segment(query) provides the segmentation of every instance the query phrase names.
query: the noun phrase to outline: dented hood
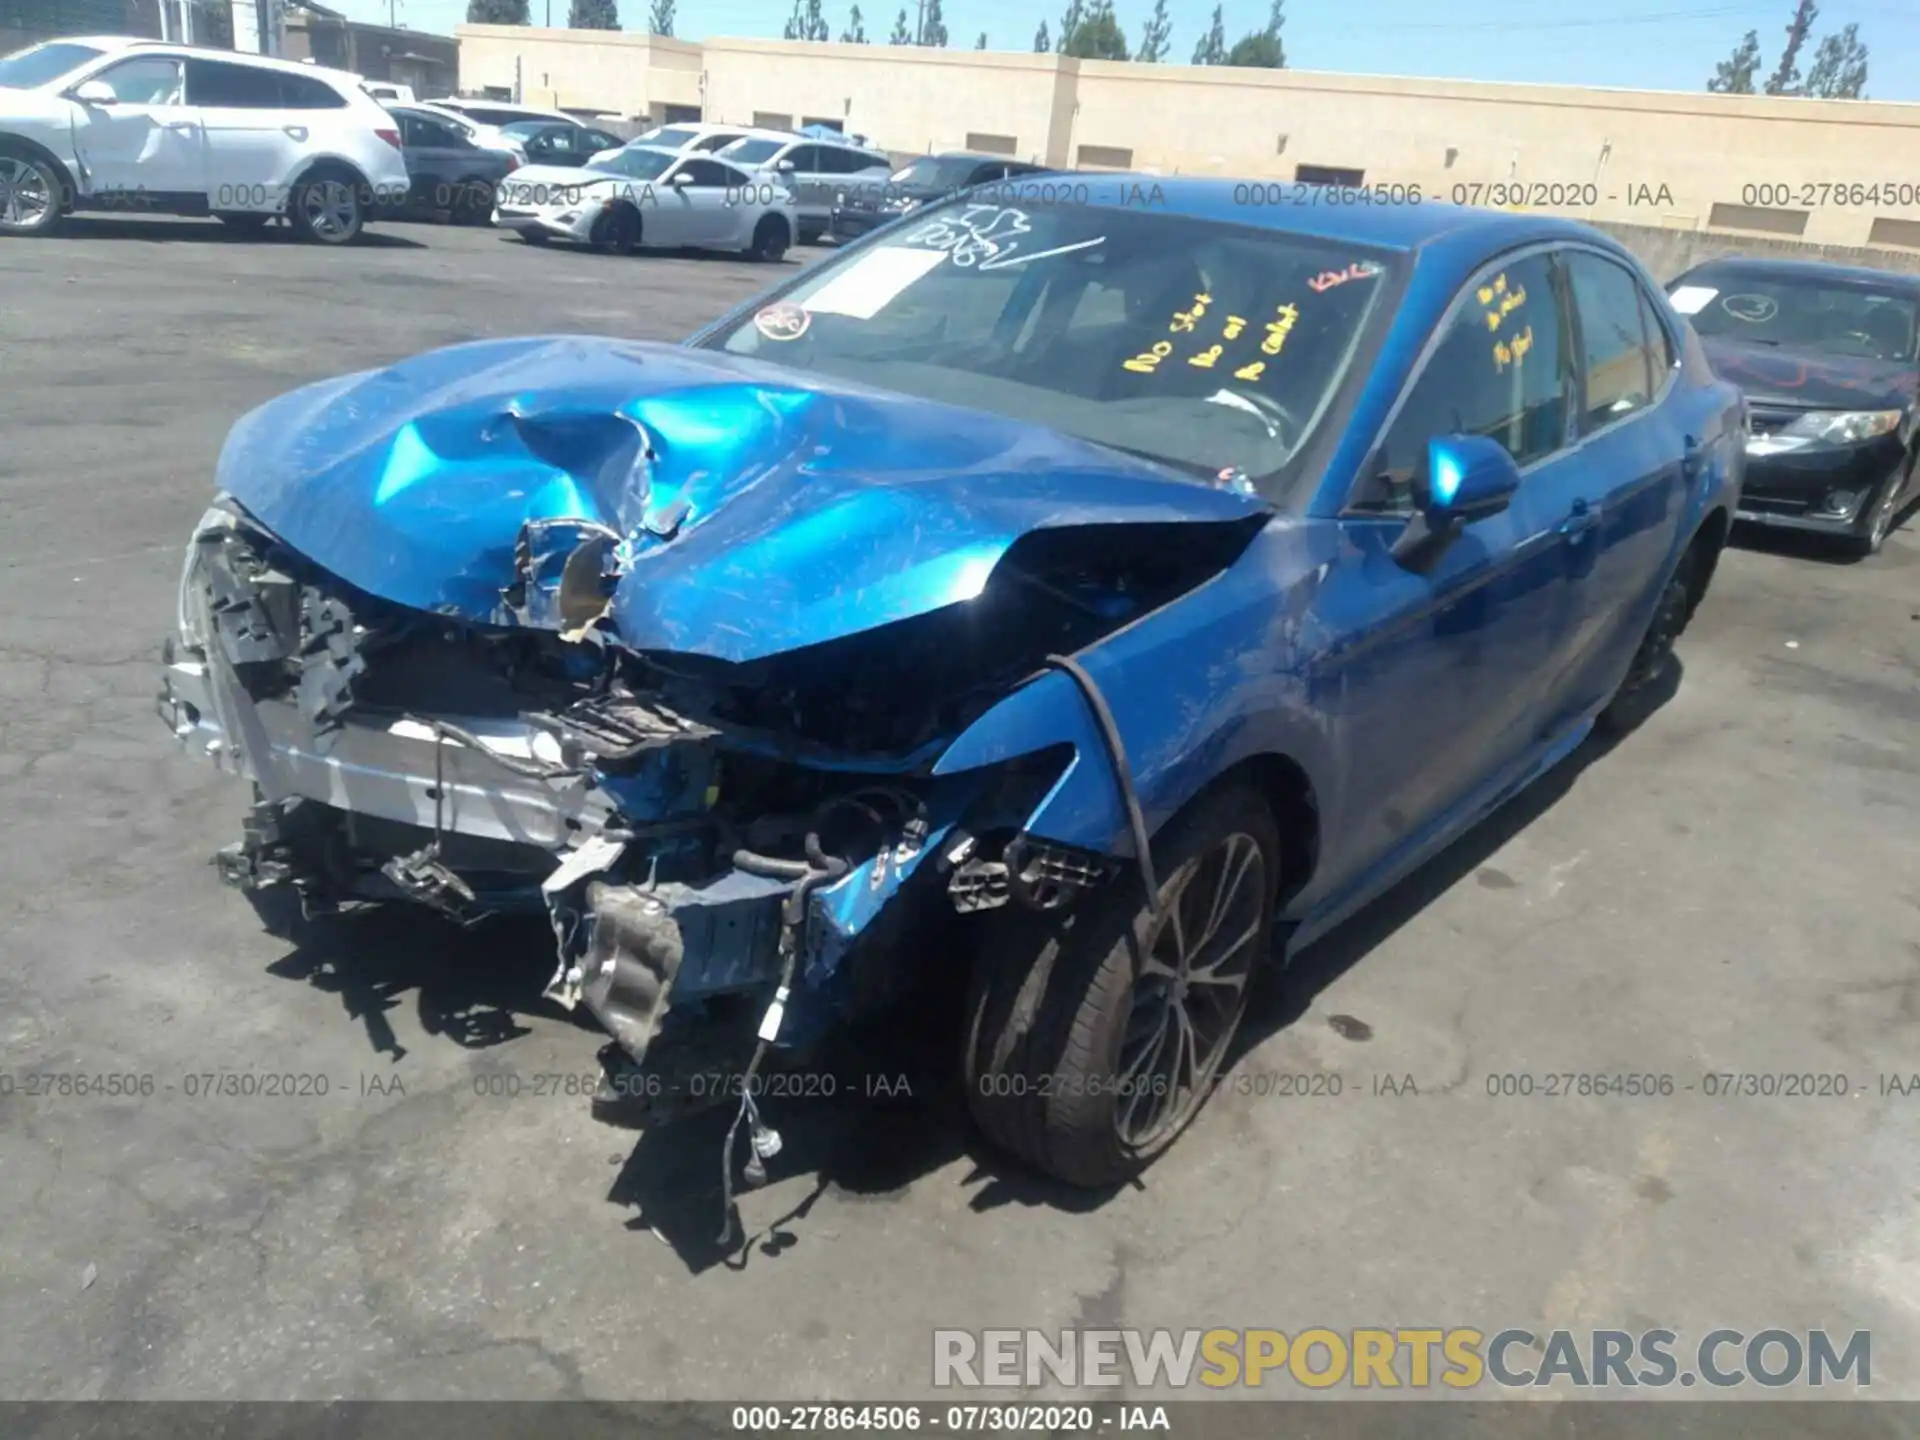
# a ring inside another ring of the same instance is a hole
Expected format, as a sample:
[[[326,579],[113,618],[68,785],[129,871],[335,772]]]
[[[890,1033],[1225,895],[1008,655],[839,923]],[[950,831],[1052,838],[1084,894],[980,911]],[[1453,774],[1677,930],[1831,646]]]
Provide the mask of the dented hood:
[[[612,616],[625,645],[744,661],[861,631],[973,597],[1007,547],[1029,530],[1099,523],[1239,521],[1264,509],[1262,502],[1037,426],[709,352],[669,345],[559,336],[461,345],[290,392],[242,418],[220,456],[219,485],[295,550],[356,587],[399,604],[482,622],[510,623],[501,599],[516,577],[515,548],[528,521],[578,520],[618,535]]]

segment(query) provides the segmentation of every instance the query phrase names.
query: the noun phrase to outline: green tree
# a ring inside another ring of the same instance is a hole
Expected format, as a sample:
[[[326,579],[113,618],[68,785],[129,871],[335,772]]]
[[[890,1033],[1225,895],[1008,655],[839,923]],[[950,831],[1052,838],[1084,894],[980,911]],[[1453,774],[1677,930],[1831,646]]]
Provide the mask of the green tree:
[[[1762,62],[1757,32],[1749,30],[1729,58],[1716,66],[1716,74],[1707,82],[1707,90],[1716,93],[1746,95],[1754,93],[1754,79]]]
[[[855,4],[851,8],[847,27],[840,37],[842,43],[864,44],[869,42],[864,29],[863,19],[859,5]]]
[[[1112,0],[1092,0],[1079,24],[1065,37],[1060,53],[1078,58],[1125,61],[1130,58],[1127,41],[1112,8]]]
[[[1225,63],[1228,54],[1224,34],[1222,6],[1217,3],[1213,11],[1209,27],[1197,44],[1190,63],[1194,65],[1219,65]]]
[[[919,31],[914,43],[926,47],[945,47],[948,43],[948,32],[943,20],[941,0],[924,0]]]
[[[466,19],[471,24],[510,25],[530,25],[530,0],[469,0]]]
[[[1764,93],[1771,95],[1792,95],[1798,93],[1799,78],[1798,59],[1819,12],[1816,0],[1798,0],[1793,18],[1787,28],[1787,41],[1777,67],[1765,84]]]
[[[830,38],[830,29],[822,14],[821,0],[794,0],[793,9],[783,29],[783,38],[788,40],[823,41]]]
[[[912,34],[908,27],[905,8],[901,8],[898,14],[895,25],[888,41],[892,45],[906,45],[914,43]]]
[[[1156,0],[1154,8],[1142,30],[1139,46],[1134,58],[1142,63],[1158,63],[1164,60],[1169,50],[1170,22],[1167,12],[1167,0]]]
[[[676,0],[652,0],[649,18],[649,31],[653,34],[665,37],[672,37],[675,18]]]
[[[571,0],[568,24],[571,29],[617,30],[621,28],[617,11],[616,0]]]
[[[1067,53],[1067,43],[1084,16],[1085,11],[1082,0],[1070,0],[1056,28],[1055,33],[1057,50],[1063,54]]]
[[[1280,32],[1284,24],[1283,0],[1272,0],[1267,24],[1263,30],[1246,35],[1234,44],[1224,60],[1225,65],[1255,68],[1285,68],[1286,60]]]
[[[986,32],[981,32],[974,48],[978,51],[985,51],[988,47],[988,38]]]
[[[1858,39],[1858,25],[1850,23],[1837,34],[1829,34],[1821,42],[1801,93],[1812,98],[1837,99],[1862,99],[1868,72],[1868,50]]]
[[[1033,46],[1034,53],[1050,53],[1052,48],[1047,24],[1044,18],[1040,23],[1035,36]]]

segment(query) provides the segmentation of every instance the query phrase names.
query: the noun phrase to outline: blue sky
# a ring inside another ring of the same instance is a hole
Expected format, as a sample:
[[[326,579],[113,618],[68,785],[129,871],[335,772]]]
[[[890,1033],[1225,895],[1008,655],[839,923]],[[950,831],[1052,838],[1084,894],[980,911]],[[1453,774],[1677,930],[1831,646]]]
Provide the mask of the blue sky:
[[[1775,63],[1794,0],[1618,0],[1582,8],[1521,0],[1287,0],[1283,38],[1292,69],[1698,91],[1748,28],[1759,31],[1766,68]],[[1854,21],[1870,50],[1869,99],[1920,101],[1920,7],[1908,0],[1827,0],[1800,65],[1804,72],[1819,36]],[[970,49],[984,29],[991,48],[1029,50],[1040,19],[1056,29],[1063,0],[942,0],[951,44]],[[778,38],[793,0],[677,0],[676,34],[688,39],[717,35]],[[400,24],[449,34],[465,15],[465,0],[396,0]],[[1207,25],[1212,6],[1199,0],[1170,0],[1173,60],[1185,62]],[[1226,0],[1225,21],[1229,41],[1264,24],[1268,0]],[[869,39],[884,40],[901,0],[870,0],[861,6]],[[356,18],[387,22],[390,0],[330,0]],[[1115,0],[1120,20],[1132,40],[1151,9],[1152,0]],[[620,0],[621,21],[630,29],[645,28],[648,0]],[[531,0],[534,23],[542,23],[550,2],[555,24],[564,24],[568,0]],[[847,0],[824,0],[836,38],[846,22]]]

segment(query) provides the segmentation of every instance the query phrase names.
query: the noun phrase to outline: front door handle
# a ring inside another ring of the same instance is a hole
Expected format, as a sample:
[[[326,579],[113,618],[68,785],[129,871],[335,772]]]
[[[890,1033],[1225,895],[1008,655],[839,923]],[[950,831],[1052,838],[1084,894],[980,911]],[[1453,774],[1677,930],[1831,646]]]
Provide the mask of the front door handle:
[[[282,131],[289,137],[297,142],[304,142],[308,137],[309,132],[306,126],[285,126]]]
[[[1568,517],[1559,527],[1560,533],[1572,540],[1579,540],[1597,527],[1600,519],[1600,510],[1583,498],[1574,501]]]
[[[1688,434],[1683,441],[1682,471],[1688,478],[1692,478],[1698,473],[1704,452],[1700,438]]]

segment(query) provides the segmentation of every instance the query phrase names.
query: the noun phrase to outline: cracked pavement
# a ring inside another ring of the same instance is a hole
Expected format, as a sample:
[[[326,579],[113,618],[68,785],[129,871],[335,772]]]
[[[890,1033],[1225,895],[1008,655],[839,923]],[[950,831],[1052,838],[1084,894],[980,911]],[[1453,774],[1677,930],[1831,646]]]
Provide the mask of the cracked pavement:
[[[342,252],[235,239],[211,223],[116,220],[79,223],[70,239],[0,246],[0,576],[0,901],[7,943],[0,971],[0,1398],[930,1398],[934,1327],[1438,1325],[1872,1330],[1875,1394],[1920,1399],[1920,1097],[1881,1094],[1881,1076],[1920,1073],[1920,522],[1863,565],[1783,546],[1732,550],[1681,651],[1685,672],[1673,700],[1611,754],[1588,750],[1312,953],[1260,998],[1247,1053],[1201,1120],[1142,1184],[1097,1202],[1052,1191],[985,1153],[925,1079],[913,1099],[771,1102],[788,1142],[769,1187],[744,1197],[745,1254],[717,1247],[720,1115],[640,1137],[593,1122],[583,1096],[602,1037],[540,1001],[551,944],[541,925],[462,932],[423,915],[369,916],[298,952],[270,939],[205,862],[239,825],[239,788],[176,749],[153,711],[157,646],[172,626],[181,555],[228,425],[246,409],[298,383],[468,338],[557,330],[677,338],[774,277],[766,267],[700,258],[613,259],[524,247],[491,232],[388,225],[374,244]],[[1492,1098],[1499,1075],[1672,1075],[1671,1097]],[[1708,1097],[1708,1072],[1845,1074],[1847,1093],[1813,1099]],[[61,1094],[70,1076],[128,1076],[143,1096]],[[285,1088],[294,1094],[203,1094],[218,1071]],[[1339,1095],[1283,1097],[1281,1076],[1339,1076]],[[884,1045],[846,1072],[889,1074]]]

